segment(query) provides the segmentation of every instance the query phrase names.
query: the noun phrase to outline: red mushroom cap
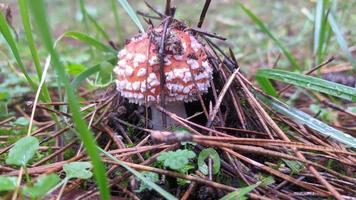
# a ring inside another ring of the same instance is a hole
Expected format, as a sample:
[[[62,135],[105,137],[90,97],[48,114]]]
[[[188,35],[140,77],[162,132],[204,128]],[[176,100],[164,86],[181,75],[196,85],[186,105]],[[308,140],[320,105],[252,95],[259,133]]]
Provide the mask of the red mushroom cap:
[[[177,101],[190,101],[195,100],[198,92],[204,93],[208,91],[212,77],[212,68],[207,59],[203,46],[191,33],[175,28],[170,28],[167,32],[165,47],[164,67],[165,79],[165,97],[168,102]],[[119,60],[117,65],[114,70],[117,76],[117,90],[121,92],[121,95],[129,99],[130,102],[138,103],[149,102],[159,102],[161,93],[160,80],[160,67],[158,55],[160,36],[163,32],[161,28],[156,28],[145,34],[140,34],[128,41],[124,48],[118,54]]]

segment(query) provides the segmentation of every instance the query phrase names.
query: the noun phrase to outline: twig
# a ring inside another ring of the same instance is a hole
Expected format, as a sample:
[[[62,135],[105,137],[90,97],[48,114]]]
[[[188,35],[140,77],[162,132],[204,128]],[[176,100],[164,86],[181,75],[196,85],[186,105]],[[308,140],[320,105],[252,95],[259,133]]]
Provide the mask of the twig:
[[[170,16],[171,14],[170,10],[171,12],[171,0],[166,0],[165,10],[165,14],[166,16]]]
[[[152,19],[160,20],[163,18],[159,17],[150,15],[146,13],[140,12],[142,11],[139,11],[135,12],[139,15],[140,15],[147,18]]]
[[[290,140],[285,134],[271,118],[257,101],[250,91],[249,91],[244,83],[239,76],[243,76],[240,74],[238,74],[237,79],[243,87],[243,88],[249,99],[251,99],[257,107],[256,106],[257,111],[261,113],[264,117],[266,121],[279,136],[280,137],[284,140],[289,142]],[[343,199],[338,191],[320,175],[318,171],[312,166],[308,166],[308,168],[314,175],[319,181],[321,183],[329,190],[336,199]],[[305,159],[305,158],[295,147],[293,150],[298,158]]]
[[[200,28],[202,27],[204,20],[210,4],[211,0],[206,0],[202,11],[201,13],[197,27]]]
[[[196,185],[196,182],[192,182],[190,183],[188,188],[184,194],[180,199],[181,200],[188,200],[188,199],[190,195],[196,187],[197,183]]]
[[[356,114],[352,112],[350,112],[339,106],[327,100],[322,100],[324,101],[320,102],[327,106],[335,110],[339,111],[348,115],[354,118],[355,120],[356,118]]]
[[[228,89],[232,83],[235,78],[235,77],[239,71],[239,69],[236,69],[225,84],[220,94],[219,95],[218,100],[215,105],[213,111],[209,114],[209,118],[207,123],[206,126],[210,128],[217,113],[220,108],[220,105]]]
[[[0,121],[0,126],[5,124],[9,122],[14,119],[16,118],[13,116],[11,117],[10,117],[2,121]]]
[[[146,1],[144,1],[147,7],[150,9],[160,17],[160,18],[164,18],[165,16],[165,15],[158,11]]]
[[[204,30],[203,29],[190,27],[190,28],[185,29],[184,31],[192,31],[200,34],[203,35],[213,38],[219,39],[224,41],[227,39],[214,33],[210,33]]]
[[[163,32],[160,43],[160,46],[157,57],[158,57],[160,66],[160,87],[161,91],[160,96],[160,104],[164,109],[165,107],[165,81],[166,83],[165,76],[164,66],[165,50],[165,43],[167,31],[169,25],[171,20],[171,17],[167,17],[165,20],[164,25]],[[167,127],[167,121],[166,117],[162,112],[162,127],[165,128]]]

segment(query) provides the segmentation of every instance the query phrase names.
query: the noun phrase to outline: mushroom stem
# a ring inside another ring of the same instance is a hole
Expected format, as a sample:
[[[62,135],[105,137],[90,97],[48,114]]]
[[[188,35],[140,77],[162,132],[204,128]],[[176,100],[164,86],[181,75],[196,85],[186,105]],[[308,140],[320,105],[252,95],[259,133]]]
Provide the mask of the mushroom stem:
[[[177,102],[170,102],[165,105],[165,109],[175,114],[180,117],[185,118],[187,117],[185,108],[184,103],[185,102],[179,101]],[[151,114],[152,128],[155,130],[162,130],[166,127],[163,127],[162,115],[160,111],[154,106],[152,106],[151,109]],[[173,125],[177,125],[177,124],[174,120],[169,117],[167,119],[167,128],[171,127]]]

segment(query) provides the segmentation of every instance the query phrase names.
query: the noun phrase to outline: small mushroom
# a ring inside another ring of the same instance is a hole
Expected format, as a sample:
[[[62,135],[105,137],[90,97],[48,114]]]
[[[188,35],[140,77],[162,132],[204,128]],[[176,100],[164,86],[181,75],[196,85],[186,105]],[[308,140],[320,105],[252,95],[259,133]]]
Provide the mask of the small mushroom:
[[[117,76],[116,82],[117,88],[121,95],[129,100],[129,102],[141,104],[146,102],[150,105],[160,103],[161,92],[164,92],[166,104],[166,109],[182,117],[186,117],[184,102],[188,102],[196,100],[198,92],[203,93],[207,93],[212,77],[212,68],[208,60],[202,44],[190,33],[184,31],[182,26],[172,25],[167,29],[165,45],[164,64],[165,81],[164,91],[161,91],[160,70],[160,61],[158,55],[159,46],[163,32],[162,26],[149,29],[146,33],[137,35],[126,42],[125,46],[118,54],[119,61],[114,70]],[[151,106],[153,128],[158,130],[162,129],[161,116],[154,106]],[[175,124],[168,120],[167,125]]]

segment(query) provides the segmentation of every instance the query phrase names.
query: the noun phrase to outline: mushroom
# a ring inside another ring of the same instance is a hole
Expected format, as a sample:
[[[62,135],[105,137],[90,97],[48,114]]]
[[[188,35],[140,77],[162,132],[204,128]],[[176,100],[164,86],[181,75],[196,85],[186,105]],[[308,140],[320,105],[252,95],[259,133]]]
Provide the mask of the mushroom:
[[[207,55],[204,50],[204,46],[190,32],[184,31],[184,24],[176,22],[167,28],[165,44],[164,67],[165,84],[161,92],[160,69],[160,61],[158,55],[159,46],[163,32],[162,24],[155,28],[149,28],[146,33],[139,34],[127,41],[124,48],[118,54],[119,61],[114,69],[114,71],[117,76],[116,82],[118,91],[132,103],[142,104],[146,102],[150,105],[160,103],[160,96],[163,91],[165,98],[165,108],[179,116],[186,118],[184,103],[196,100],[198,93],[206,93],[210,86],[210,82],[212,78],[212,68],[207,58]],[[161,116],[155,106],[151,106],[152,114],[151,112],[153,128],[158,130],[162,129],[162,125]],[[167,122],[168,127],[174,124],[169,118]]]

